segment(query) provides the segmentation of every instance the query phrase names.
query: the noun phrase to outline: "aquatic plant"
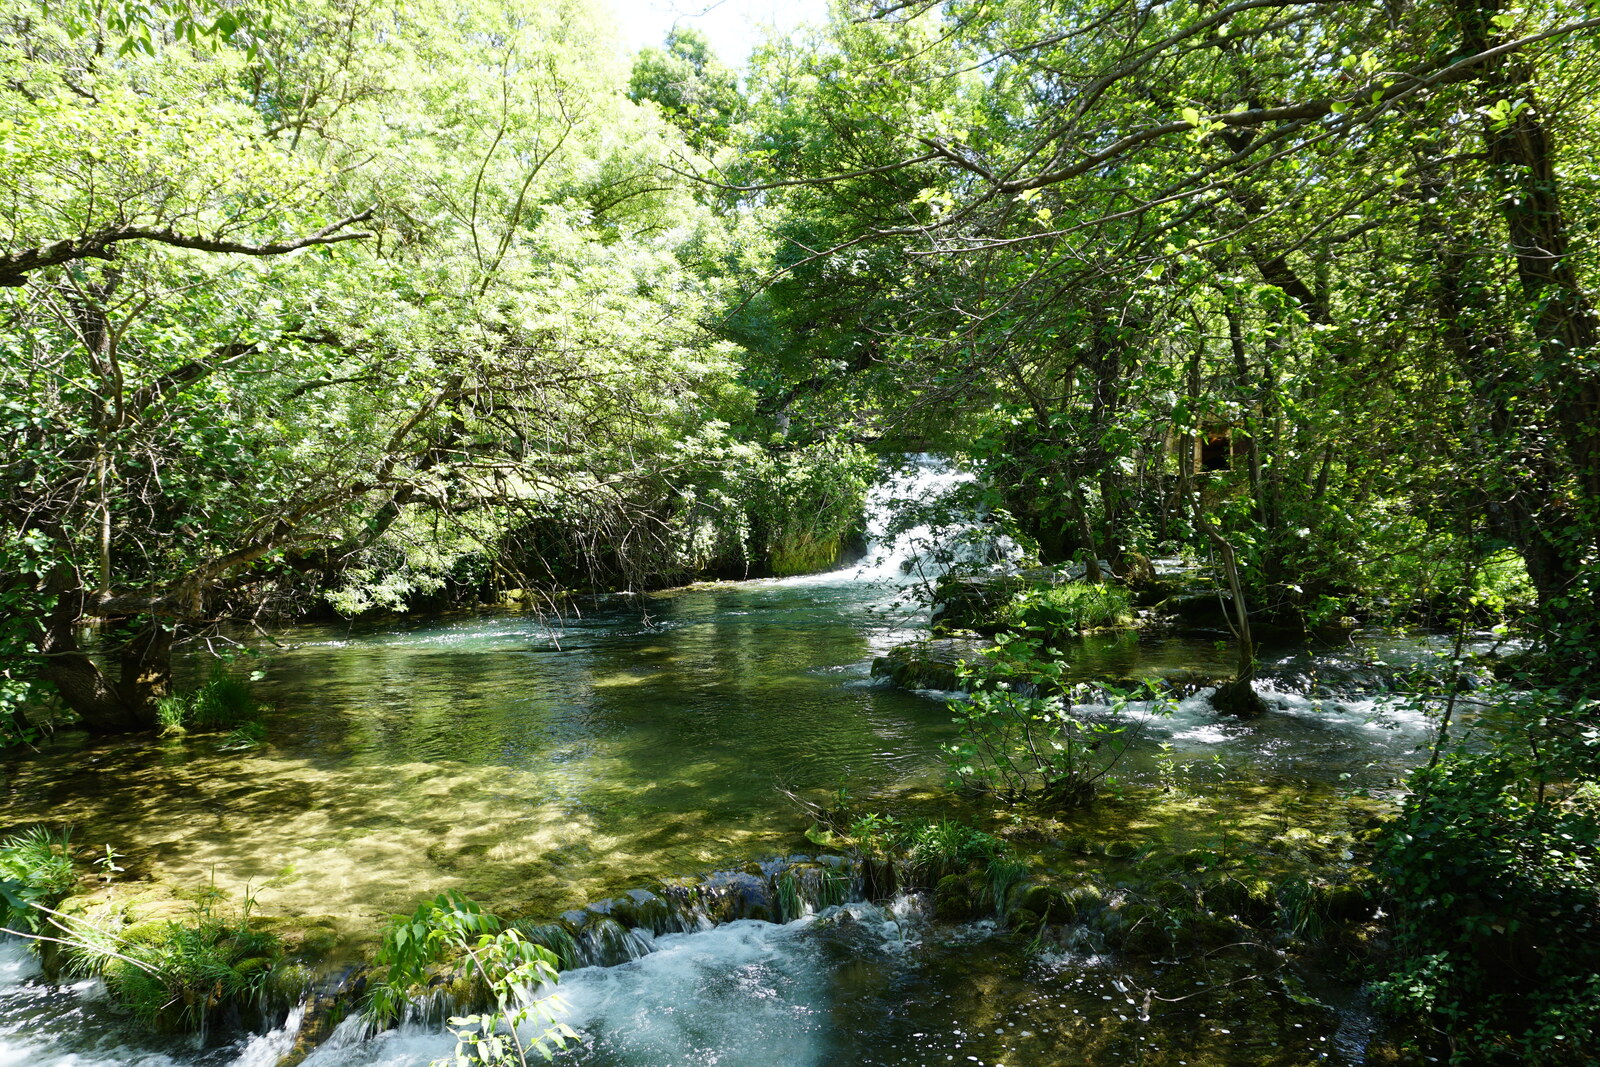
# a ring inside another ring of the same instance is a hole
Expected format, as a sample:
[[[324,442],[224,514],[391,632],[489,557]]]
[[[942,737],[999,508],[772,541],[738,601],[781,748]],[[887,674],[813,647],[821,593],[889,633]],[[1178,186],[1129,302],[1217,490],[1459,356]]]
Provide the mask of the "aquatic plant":
[[[259,722],[247,722],[230,731],[217,746],[218,750],[224,752],[246,751],[260,747],[264,743],[266,732],[264,725]]]
[[[788,922],[804,914],[804,902],[796,876],[792,870],[786,870],[777,878],[775,886],[775,895],[778,908],[780,922]]]
[[[526,1067],[528,1051],[536,1051],[549,1060],[553,1051],[579,1035],[557,1018],[564,1005],[556,994],[538,995],[541,985],[557,982],[557,957],[547,948],[528,939],[515,927],[503,927],[499,919],[459,893],[446,892],[420,904],[411,916],[395,916],[385,929],[375,964],[385,970],[382,978],[371,986],[364,1012],[376,1027],[397,1022],[414,989],[425,983],[438,964],[453,960],[456,971],[492,1007],[482,1012],[450,1017],[449,1024],[457,1045],[453,1055],[434,1062],[451,1067]],[[537,1037],[524,1039],[517,1029],[532,1020],[543,1029]]]
[[[190,729],[231,731],[222,744],[223,751],[240,750],[257,746],[266,734],[260,722],[261,705],[255,700],[250,679],[232,674],[218,667],[206,682],[191,691],[171,694],[159,699],[155,706],[156,723],[162,735],[182,735]]]
[[[189,720],[191,700],[187,695],[172,694],[157,699],[155,709],[156,721],[159,733],[164,736],[180,735],[187,732],[186,724]]]
[[[1094,719],[1076,714],[1073,705],[1079,694],[1065,681],[1063,657],[1036,638],[1002,633],[980,663],[963,665],[959,674],[970,683],[971,695],[948,702],[960,739],[942,748],[959,787],[992,794],[1009,804],[1032,798],[1063,808],[1087,804],[1118,763],[1134,737],[1128,726],[1143,726],[1144,719],[1118,719],[1140,696],[1147,699],[1148,714],[1170,713],[1171,704],[1159,691],[1125,692],[1103,686],[1100,694],[1110,699],[1111,717]]]
[[[191,716],[194,725],[203,729],[232,727],[256,719],[260,713],[260,707],[254,699],[250,681],[219,669],[194,693]]]
[[[932,884],[946,875],[962,872],[974,866],[987,865],[1003,852],[1003,845],[991,835],[954,820],[946,818],[934,822],[911,824],[904,838],[906,857],[919,881]]]
[[[996,914],[1002,914],[1012,890],[1028,877],[1030,867],[1024,862],[1002,856],[996,856],[989,860],[985,868],[985,894],[992,903]]]
[[[806,914],[808,909],[821,910],[844,902],[848,898],[849,880],[842,872],[826,866],[806,864],[789,866],[781,872],[775,882],[775,897],[781,922],[789,922]]]

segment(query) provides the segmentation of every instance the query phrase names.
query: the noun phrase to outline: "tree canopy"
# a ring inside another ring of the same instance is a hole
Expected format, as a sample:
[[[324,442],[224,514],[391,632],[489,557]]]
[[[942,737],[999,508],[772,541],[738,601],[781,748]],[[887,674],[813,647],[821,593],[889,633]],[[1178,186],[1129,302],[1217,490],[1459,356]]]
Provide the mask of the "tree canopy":
[[[584,5],[422,4],[404,10],[328,3],[235,23],[186,7],[50,10],[20,1],[4,13],[5,198],[0,277],[7,330],[4,584],[11,697],[49,681],[94,729],[149,725],[151,700],[168,685],[171,641],[210,624],[320,597],[345,610],[400,605],[445,583],[535,588],[599,567],[626,583],[760,558],[748,514],[724,490],[730,481],[780,477],[768,453],[738,436],[752,401],[738,379],[733,347],[705,329],[742,267],[766,242],[744,217],[713,213],[697,190],[660,169],[685,144],[678,130],[624,95],[625,63],[606,58],[609,28]],[[112,660],[91,651],[81,625],[103,619]],[[762,536],[783,537],[783,515],[770,514]]]

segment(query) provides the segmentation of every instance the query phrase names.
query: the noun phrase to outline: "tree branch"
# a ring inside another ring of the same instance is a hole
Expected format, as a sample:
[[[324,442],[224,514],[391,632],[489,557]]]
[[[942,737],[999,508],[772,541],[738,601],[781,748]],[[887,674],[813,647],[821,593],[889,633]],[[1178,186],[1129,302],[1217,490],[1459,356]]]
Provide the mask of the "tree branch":
[[[180,234],[171,229],[128,227],[103,231],[84,238],[64,240],[42,248],[27,249],[20,252],[0,254],[0,287],[16,287],[25,284],[31,272],[88,258],[110,259],[114,244],[130,241],[144,241],[209,252],[264,256],[282,255],[307,247],[364,239],[373,236],[368,232],[340,233],[347,227],[370,219],[376,210],[369,209],[335,222],[311,235],[291,240],[258,245]]]

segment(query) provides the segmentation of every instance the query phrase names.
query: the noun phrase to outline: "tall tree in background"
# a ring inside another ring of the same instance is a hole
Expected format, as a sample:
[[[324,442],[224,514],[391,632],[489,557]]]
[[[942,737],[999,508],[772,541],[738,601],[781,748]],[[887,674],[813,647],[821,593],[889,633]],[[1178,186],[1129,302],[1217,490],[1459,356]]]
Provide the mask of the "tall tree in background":
[[[743,105],[734,72],[717,60],[705,36],[695,29],[676,27],[668,33],[662,49],[644,48],[636,56],[628,83],[628,97],[635,102],[653,101],[673,124],[679,128],[697,151],[708,154],[725,143]]]
[[[1416,586],[1456,581],[1460,557],[1514,544],[1553,620],[1595,613],[1589,577],[1600,532],[1592,520],[1592,318],[1565,204],[1560,203],[1562,152],[1549,130],[1593,131],[1591,41],[1600,21],[1559,2],[1511,12],[1479,7],[1272,2],[1139,8],[1113,3],[853,5],[834,25],[830,50],[768,57],[756,77],[747,170],[722,179],[756,201],[827,222],[837,239],[791,242],[784,274],[835,272],[887,250],[901,314],[881,321],[883,364],[902,360],[911,382],[962,382],[944,398],[970,413],[1000,403],[1002,476],[1033,511],[1034,533],[1061,554],[1147,547],[1153,537],[1210,526],[1235,546],[1256,604],[1280,614],[1325,612],[1387,573],[1385,560],[1440,551]],[[1218,469],[1186,471],[1173,457],[1173,440],[1224,443]],[[1547,83],[1565,110],[1553,119],[1532,94]],[[1482,278],[1489,288],[1450,295],[1450,276]],[[1198,527],[1172,502],[1185,496],[1202,504]],[[1472,440],[1497,442],[1493,457],[1471,457]],[[781,154],[768,147],[787,130],[800,140]],[[1419,233],[1443,258],[1416,255]],[[828,148],[843,143],[872,147],[846,156]],[[1396,456],[1428,458],[1408,472]],[[1494,529],[1467,520],[1489,510]]]

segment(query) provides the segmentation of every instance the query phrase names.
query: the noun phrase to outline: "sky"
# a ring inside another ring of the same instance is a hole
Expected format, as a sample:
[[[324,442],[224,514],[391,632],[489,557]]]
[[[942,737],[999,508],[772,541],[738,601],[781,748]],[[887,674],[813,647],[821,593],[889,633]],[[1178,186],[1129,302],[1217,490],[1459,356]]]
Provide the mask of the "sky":
[[[676,24],[694,27],[705,34],[719,58],[729,66],[742,66],[755,45],[763,36],[760,27],[770,25],[787,34],[803,22],[823,23],[826,19],[827,0],[607,0],[616,13],[623,41],[631,52],[646,46],[660,47],[668,31]]]

